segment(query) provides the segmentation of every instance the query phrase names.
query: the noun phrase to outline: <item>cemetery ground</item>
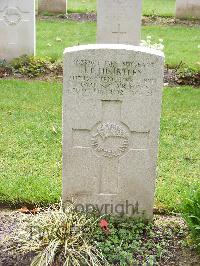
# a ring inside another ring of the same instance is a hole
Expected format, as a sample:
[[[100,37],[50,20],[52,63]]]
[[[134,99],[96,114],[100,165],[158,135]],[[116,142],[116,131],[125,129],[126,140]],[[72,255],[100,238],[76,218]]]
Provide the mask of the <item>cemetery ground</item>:
[[[29,81],[7,80],[0,80],[1,92],[1,111],[4,115],[1,118],[1,151],[4,155],[1,162],[1,172],[2,174],[0,182],[1,186],[0,201],[13,204],[24,203],[48,204],[59,201],[61,193],[61,112],[62,84],[57,82]],[[156,208],[168,211],[180,211],[180,203],[182,198],[189,193],[190,185],[193,181],[198,179],[199,131],[199,115],[200,93],[199,89],[191,87],[172,87],[164,89],[162,118],[161,123],[160,151],[156,198]]]
[[[187,27],[181,24],[170,26],[166,22],[165,26],[144,24],[142,31],[142,40],[150,35],[154,44],[160,38],[164,40],[166,59],[166,65],[177,73],[170,87],[167,83],[163,91],[163,98],[157,179],[155,201],[155,217],[153,222],[147,225],[139,221],[128,220],[120,218],[104,217],[109,223],[109,233],[102,230],[97,222],[95,227],[89,227],[93,236],[83,235],[91,241],[97,241],[100,248],[107,259],[118,265],[131,265],[133,257],[136,263],[155,265],[199,265],[199,258],[192,238],[185,223],[180,216],[181,212],[188,218],[189,214],[196,215],[197,219],[195,226],[189,218],[189,227],[197,238],[199,233],[199,192],[194,196],[195,183],[198,191],[199,169],[199,124],[200,92],[199,88],[200,56],[200,48],[199,23],[192,23]],[[62,166],[61,156],[62,70],[62,63],[56,63],[62,60],[63,48],[79,44],[95,43],[96,27],[95,22],[81,21],[70,21],[65,18],[51,17],[41,17],[37,23],[37,52],[38,60],[19,61],[10,67],[1,62],[0,69],[0,86],[1,90],[0,107],[1,112],[0,121],[0,152],[4,156],[0,156],[0,203],[3,208],[23,208],[17,213],[12,213],[5,211],[0,212],[0,239],[6,234],[10,234],[16,226],[22,231],[20,221],[22,215],[25,223],[27,219],[33,220],[37,216],[44,220],[43,211],[37,215],[21,214],[33,209],[37,212],[39,207],[45,207],[59,202],[61,193],[61,174]],[[3,252],[0,256],[0,264],[7,265],[29,265],[35,253],[26,251],[25,257],[21,253]],[[174,1],[168,1],[164,8],[160,1],[145,1],[145,15],[155,15],[172,16]],[[69,10],[76,12],[94,11],[94,0],[86,11],[84,1],[80,5],[79,1],[69,1]],[[50,57],[46,66],[43,57]],[[157,11],[151,6],[153,2],[157,4]],[[185,83],[197,86],[180,86]],[[43,230],[46,225],[42,225],[38,230]],[[4,248],[9,248],[9,240]],[[166,78],[166,83],[171,82]]]
[[[63,19],[57,20],[46,17],[46,19],[41,19],[37,25],[37,38],[39,41],[37,45],[38,56],[48,56],[56,60],[61,59],[63,50],[66,47],[82,44],[92,43],[96,43],[95,35],[96,37],[96,23],[92,22],[81,22],[71,21]],[[166,59],[166,63],[171,67],[177,67],[182,60],[184,67],[194,70],[200,69],[200,63],[197,59],[200,54],[200,49],[198,46],[200,42],[199,29],[199,25],[195,27],[188,27],[180,25],[170,26],[148,25],[142,27],[142,39],[146,39],[150,35],[153,43],[159,42],[159,38],[164,40]]]
[[[187,243],[191,241],[184,223],[177,213],[182,212],[182,201],[190,196],[193,182],[198,179],[199,137],[199,111],[200,96],[199,89],[187,86],[181,87],[168,87],[164,89],[162,118],[161,123],[160,151],[156,189],[155,213],[161,213],[166,215],[155,217],[154,223],[144,230],[144,224],[121,220],[121,222],[109,220],[109,226],[112,230],[112,234],[108,237],[101,235],[97,227],[97,239],[105,255],[109,260],[120,261],[126,265],[133,253],[137,262],[141,262],[154,260],[161,265],[191,265],[198,265],[198,258],[194,250],[187,247]],[[57,82],[7,80],[1,80],[0,83],[2,99],[1,104],[1,110],[3,114],[1,122],[2,128],[1,134],[2,138],[1,152],[4,156],[1,160],[1,196],[0,200],[4,207],[10,204],[18,208],[25,206],[31,210],[37,206],[48,205],[59,201],[61,193],[61,110],[62,84]],[[5,229],[8,234],[18,222],[19,214],[13,213],[11,221],[9,215],[2,215],[2,223],[0,227],[0,237]],[[19,265],[28,264],[34,253],[18,257]],[[16,255],[11,254],[1,259],[11,263],[16,260]],[[114,250],[121,245],[116,254]],[[24,207],[21,212],[27,211]]]

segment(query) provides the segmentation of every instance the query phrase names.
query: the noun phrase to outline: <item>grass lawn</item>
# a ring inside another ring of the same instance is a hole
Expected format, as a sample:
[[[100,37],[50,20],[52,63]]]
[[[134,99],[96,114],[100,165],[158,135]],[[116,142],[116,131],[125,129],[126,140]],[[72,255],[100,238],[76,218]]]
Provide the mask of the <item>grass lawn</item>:
[[[79,13],[92,12],[96,11],[96,0],[68,0],[67,9],[68,12],[71,13]]]
[[[96,23],[86,22],[81,23],[70,21],[49,21],[38,21],[37,26],[37,56],[47,56],[51,57],[55,59],[62,59],[62,56],[64,48],[67,47],[80,44],[95,43],[96,41]],[[185,67],[189,67],[195,70],[200,70],[200,63],[198,59],[200,56],[200,49],[197,47],[200,43],[200,39],[199,28],[179,26],[144,26],[142,29],[142,38],[144,39],[151,34],[153,42],[158,42],[159,37],[164,40],[166,60],[166,63],[172,66],[178,65],[181,61],[185,63]]]
[[[161,120],[160,148],[159,153],[159,157],[158,176],[156,190],[156,201],[157,207],[171,208],[177,210],[179,209],[180,199],[187,197],[188,189],[191,189],[191,185],[196,183],[200,176],[199,174],[200,156],[200,144],[199,140],[200,132],[200,89],[195,89],[191,87],[179,87],[175,88],[170,88],[164,89],[163,104]]]
[[[61,193],[61,107],[62,84],[58,83],[36,82],[28,82],[12,80],[0,80],[0,88],[1,92],[0,105],[1,116],[0,117],[0,155],[0,202],[20,202],[51,203],[59,200]],[[161,129],[160,150],[157,185],[156,190],[156,206],[168,209],[178,210],[180,199],[187,194],[190,183],[197,179],[199,174],[198,167],[200,155],[199,152],[199,126],[200,116],[199,112],[200,102],[200,90],[187,87],[180,88],[168,88],[164,90],[163,107]]]
[[[41,82],[0,81],[1,98],[0,99],[0,132],[1,136],[0,141],[0,201],[15,201],[51,202],[58,200],[61,192],[61,100],[61,84],[50,84]]]
[[[175,10],[175,0],[143,0],[143,15],[148,16],[152,15],[161,16],[174,16]],[[68,0],[68,12],[75,12],[79,13],[86,12],[96,11],[96,0]]]
[[[167,17],[171,16],[175,16],[175,4],[176,0],[144,0],[142,1],[143,5],[143,15],[146,16],[167,16]]]

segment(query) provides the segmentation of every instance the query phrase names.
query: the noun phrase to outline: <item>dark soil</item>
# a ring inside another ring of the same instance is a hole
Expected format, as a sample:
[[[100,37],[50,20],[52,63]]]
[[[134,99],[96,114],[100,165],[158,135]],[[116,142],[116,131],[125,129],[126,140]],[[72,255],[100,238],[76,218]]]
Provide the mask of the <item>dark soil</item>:
[[[164,81],[165,85],[174,86],[180,86],[178,85],[184,86],[188,85],[189,86],[200,87],[200,72],[198,72],[194,73],[189,71],[187,72],[180,72],[178,68],[176,69],[171,69],[166,66],[164,72]]]
[[[172,26],[181,25],[195,27],[200,27],[200,20],[194,19],[196,20],[189,19],[191,20],[178,19],[171,17],[167,17],[149,16],[143,16],[142,19],[142,25],[168,25]],[[97,17],[96,13],[92,12],[88,13],[70,13],[65,15],[51,16],[38,16],[38,19],[43,20],[53,20],[57,19],[64,20],[71,20],[79,22],[96,22],[97,18]]]
[[[13,251],[13,247],[11,242],[8,240],[7,242],[6,239],[11,233],[16,228],[18,219],[17,218],[17,217],[22,214],[16,212],[12,214],[11,211],[7,210],[0,210],[0,266],[29,266],[34,256],[34,254],[33,253],[25,254],[26,255],[21,254],[17,254]],[[6,241],[5,243],[2,243],[2,241]]]
[[[166,239],[163,237],[162,241],[165,241],[168,257],[165,256],[164,260],[161,259],[158,265],[161,266],[200,266],[200,258],[197,254],[192,248],[186,247],[183,243],[188,234],[186,225],[185,225],[183,220],[178,216],[166,216],[156,215],[155,218],[155,227],[157,228],[158,232],[164,228],[171,228],[172,234]],[[16,253],[15,248],[14,250],[12,244],[9,240],[2,244],[2,240],[7,238],[17,227],[21,213],[16,211],[12,212],[8,210],[0,210],[0,266],[29,266],[35,254],[31,252],[25,255]],[[160,234],[159,236],[160,240]]]
[[[146,26],[147,25],[158,25],[173,26],[180,25],[190,27],[200,27],[200,20],[195,19],[197,20],[191,19],[192,20],[186,19],[179,19],[172,17],[164,17],[152,16],[148,16],[146,17],[142,17],[142,25]]]

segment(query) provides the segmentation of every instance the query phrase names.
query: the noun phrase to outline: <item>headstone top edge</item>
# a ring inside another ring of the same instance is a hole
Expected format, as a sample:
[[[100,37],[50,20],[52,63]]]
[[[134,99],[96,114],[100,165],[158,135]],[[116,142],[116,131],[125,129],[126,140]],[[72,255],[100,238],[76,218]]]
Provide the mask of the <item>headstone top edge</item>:
[[[68,53],[76,52],[80,51],[93,50],[98,50],[102,49],[107,50],[105,49],[112,50],[119,50],[132,51],[145,53],[159,56],[163,58],[165,57],[163,52],[158,50],[153,49],[146,47],[130,45],[122,44],[91,44],[87,45],[82,45],[65,48],[64,53],[64,55]]]

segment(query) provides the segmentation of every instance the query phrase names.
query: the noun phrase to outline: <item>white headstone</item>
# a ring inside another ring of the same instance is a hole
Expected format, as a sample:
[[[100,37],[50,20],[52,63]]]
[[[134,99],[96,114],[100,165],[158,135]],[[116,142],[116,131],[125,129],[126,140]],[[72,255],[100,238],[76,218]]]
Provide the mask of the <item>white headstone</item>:
[[[179,18],[196,18],[200,19],[200,0],[176,0],[176,17]]]
[[[140,41],[141,20],[142,8],[142,0],[97,0],[97,43],[108,44],[110,43],[115,44],[128,44],[139,45]]]
[[[66,14],[67,6],[67,0],[38,0],[38,13],[42,13],[59,14]]]
[[[14,58],[18,57],[22,55],[35,55],[35,0],[1,0],[0,3],[0,59],[5,59],[9,61]]]
[[[152,217],[157,155],[163,79],[163,53],[145,48],[126,45],[104,45],[90,45],[67,48],[64,53],[64,84],[63,107],[63,200],[64,204],[72,199],[76,200],[76,208],[85,210],[96,208],[103,213],[124,213],[130,216],[144,214],[148,217]]]

